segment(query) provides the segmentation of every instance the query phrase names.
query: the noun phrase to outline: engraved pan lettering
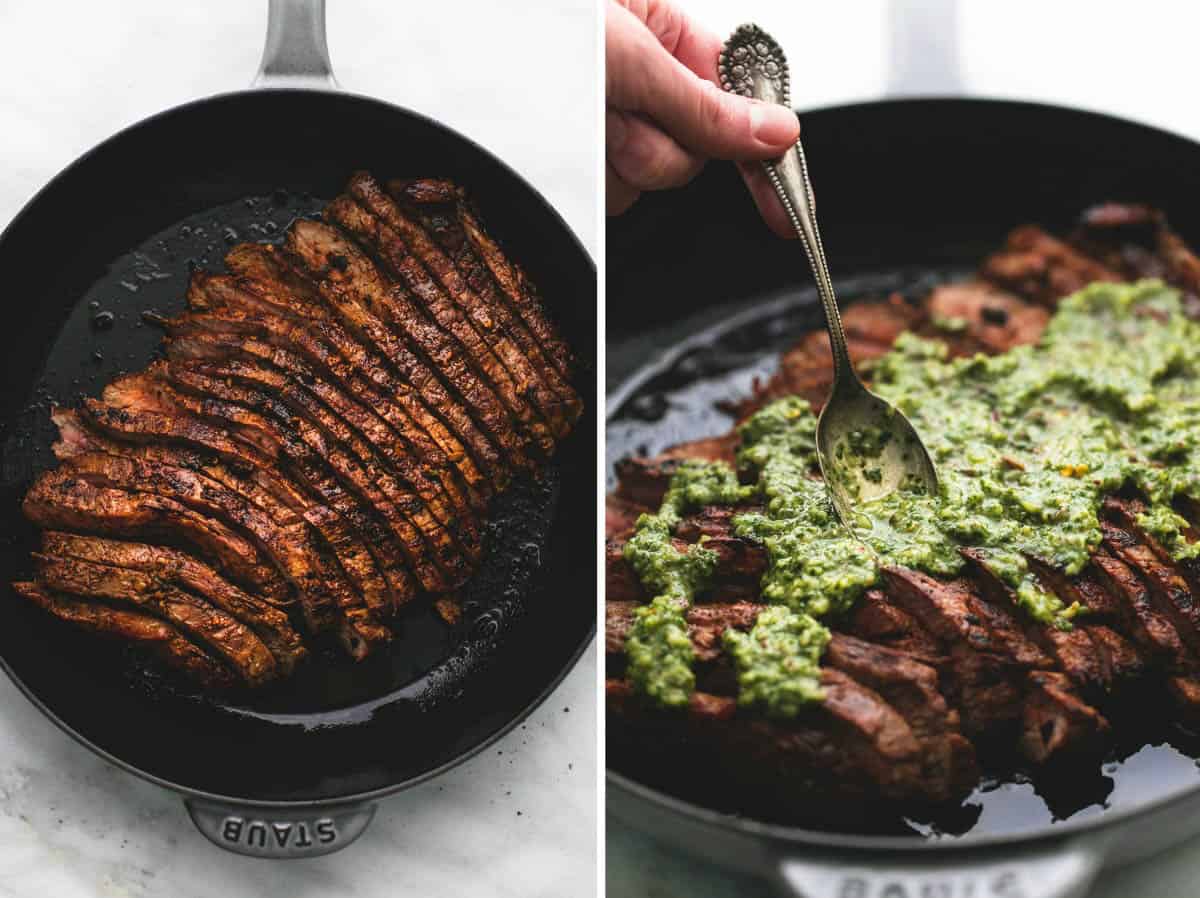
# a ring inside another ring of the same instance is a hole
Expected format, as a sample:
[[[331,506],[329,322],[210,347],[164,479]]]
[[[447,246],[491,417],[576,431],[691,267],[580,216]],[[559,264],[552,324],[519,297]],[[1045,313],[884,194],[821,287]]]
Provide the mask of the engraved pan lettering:
[[[1028,893],[1021,888],[1017,872],[1013,870],[1005,870],[988,879],[929,877],[872,880],[861,876],[851,875],[842,880],[835,894],[836,898],[1024,898]]]
[[[374,804],[314,809],[308,812],[257,808],[240,808],[199,800],[187,800],[185,804],[194,823],[207,838],[221,848],[250,856],[272,858],[309,857],[325,854],[341,849],[361,835],[373,817],[375,810]]]

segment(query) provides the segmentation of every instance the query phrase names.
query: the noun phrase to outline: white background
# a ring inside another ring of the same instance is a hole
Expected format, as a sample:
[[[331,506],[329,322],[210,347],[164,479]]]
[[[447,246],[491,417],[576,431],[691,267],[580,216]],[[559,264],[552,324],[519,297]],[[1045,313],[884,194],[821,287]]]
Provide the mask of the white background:
[[[1071,0],[880,0],[675,0],[722,38],[743,22],[756,22],[773,35],[786,49],[792,71],[792,101],[801,108],[872,99],[893,93],[952,94],[1037,100],[1105,111],[1200,138],[1200,69],[1196,65],[1200,20],[1200,4],[1167,0],[1114,3]],[[695,859],[660,848],[621,825],[609,823],[607,880],[610,894],[622,898],[758,898],[772,892],[762,883],[724,873]],[[1200,844],[1193,842],[1135,867],[1102,875],[1091,898],[1196,898],[1200,893]],[[913,22],[931,20],[915,59],[907,66],[892,53],[895,17]]]
[[[526,726],[447,776],[382,802],[374,824],[356,845],[329,858],[273,864],[236,857],[213,848],[193,830],[178,799],[99,762],[42,718],[4,677],[0,677],[0,895],[94,898],[277,896],[499,896],[560,898],[593,894],[595,878],[595,660],[591,652]],[[335,71],[344,89],[390,100],[438,118],[490,148],[534,183],[596,254],[597,22],[592,0],[541,0],[507,4],[456,0],[416,3],[329,0],[329,45]],[[58,2],[0,0],[0,228],[49,177],[75,157],[120,128],[160,110],[204,95],[246,87],[257,69],[266,21],[266,0]],[[103,221],[79,221],[78,228],[103,227]]]
[[[1196,63],[1196,41],[1200,31],[1200,5],[1182,0],[1139,0],[1135,2],[1064,0],[852,0],[820,3],[809,0],[676,0],[698,20],[723,37],[741,23],[754,21],[776,37],[787,51],[792,70],[793,100],[799,108],[877,98],[892,91],[892,17],[933,19],[929,39],[957,46],[958,84],[923,83],[924,92],[1027,99],[1102,110],[1200,138],[1200,104],[1194,100],[1200,76]]]

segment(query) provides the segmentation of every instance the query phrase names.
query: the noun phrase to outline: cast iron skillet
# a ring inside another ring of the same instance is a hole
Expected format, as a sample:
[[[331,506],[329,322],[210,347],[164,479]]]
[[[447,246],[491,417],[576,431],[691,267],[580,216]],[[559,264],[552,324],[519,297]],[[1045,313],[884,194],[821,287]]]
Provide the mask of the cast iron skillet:
[[[378,798],[443,772],[499,738],[539,704],[566,674],[593,638],[595,609],[587,588],[595,573],[595,419],[587,413],[542,480],[519,483],[497,502],[483,569],[464,590],[464,621],[450,633],[425,609],[410,614],[391,649],[357,666],[336,657],[318,658],[299,678],[260,695],[208,698],[134,668],[111,649],[31,608],[6,587],[28,571],[32,529],[20,519],[19,500],[33,473],[50,463],[48,405],[99,390],[120,368],[140,369],[153,353],[159,335],[139,322],[145,308],[179,310],[190,266],[218,267],[229,242],[278,237],[292,218],[318,210],[358,167],[387,176],[436,175],[469,185],[492,229],[540,287],[569,344],[582,354],[577,389],[594,397],[595,270],[586,250],[536,190],[490,153],[436,122],[379,101],[335,92],[325,45],[323,0],[273,0],[259,89],[190,103],[129,128],[80,158],[39,193],[0,236],[0,271],[4,271],[5,322],[1,515],[8,535],[0,549],[0,661],[24,694],[65,731],[115,765],[182,794],[199,829],[219,846],[269,858],[314,855],[342,848],[364,831]]]
[[[817,195],[825,247],[844,302],[855,294],[926,288],[932,276],[973,267],[1014,226],[1029,221],[1064,228],[1087,206],[1103,200],[1142,201],[1161,207],[1189,243],[1200,238],[1200,146],[1179,136],[1103,115],[1027,103],[952,99],[871,102],[801,113],[805,146]],[[1200,774],[1184,739],[1184,752],[1153,744],[1095,771],[1106,780],[1094,804],[1055,811],[1023,784],[1012,784],[971,796],[981,809],[977,823],[935,836],[863,834],[867,824],[830,830],[731,813],[711,798],[668,794],[661,783],[642,782],[632,766],[608,770],[608,806],[624,821],[691,852],[767,876],[789,893],[808,896],[967,895],[1079,895],[1100,869],[1144,856],[1200,831]],[[712,400],[746,390],[748,382],[799,331],[820,326],[820,315],[800,247],[770,237],[735,173],[728,166],[713,166],[684,190],[643,197],[628,215],[609,221],[607,236],[608,468],[624,452],[655,452],[673,442],[724,432],[732,423],[712,410]]]

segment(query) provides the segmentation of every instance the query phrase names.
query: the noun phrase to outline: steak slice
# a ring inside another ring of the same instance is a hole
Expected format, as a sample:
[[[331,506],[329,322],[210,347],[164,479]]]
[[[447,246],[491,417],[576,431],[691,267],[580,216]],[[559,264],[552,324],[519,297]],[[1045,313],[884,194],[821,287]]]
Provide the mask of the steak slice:
[[[1030,689],[1023,707],[1020,745],[1025,756],[1034,763],[1043,764],[1053,760],[1073,760],[1082,756],[1091,759],[1102,757],[1110,742],[1111,728],[1107,720],[1093,707],[1081,698],[1070,678],[1063,673],[1039,670],[1028,673]]]
[[[1008,729],[1019,722],[1027,690],[1026,675],[1030,669],[1046,669],[1052,666],[1051,658],[1026,637],[1010,615],[980,598],[965,580],[943,582],[916,571],[897,567],[886,567],[880,570],[888,600],[915,620],[923,630],[940,643],[946,656],[947,696],[962,716],[963,729],[977,737]]]
[[[658,509],[674,475],[681,465],[680,459],[646,458],[629,457],[619,460],[616,464],[617,487],[616,494],[624,500],[653,509]]]
[[[244,388],[192,369],[168,364],[163,372],[176,391],[173,400],[193,413],[227,423],[238,434],[259,443],[311,487],[318,489],[331,506],[351,521],[367,539],[395,595],[405,603],[417,592],[408,569],[439,584],[443,581],[420,533],[405,511],[415,496],[388,494],[377,469],[367,469],[340,444],[329,439],[319,427],[295,415],[279,401],[261,391]]]
[[[652,509],[625,500],[614,494],[610,494],[606,498],[605,534],[608,539],[626,540],[634,531],[638,518],[645,513],[651,513]]]
[[[365,310],[388,327],[393,335],[407,343],[432,369],[511,465],[523,469],[531,468],[535,463],[528,453],[529,445],[514,431],[511,421],[491,389],[478,378],[439,328],[424,321],[418,309],[398,290],[390,288],[383,276],[368,258],[332,227],[312,221],[298,221],[288,234],[286,245],[317,283],[327,301],[341,311],[348,306]]]
[[[832,385],[833,359],[828,337],[824,331],[815,331],[807,334],[780,358],[779,370],[763,384],[756,378],[751,396],[740,402],[730,404],[729,408],[741,420],[775,399],[790,395],[801,395],[817,409],[823,404]],[[915,329],[927,317],[924,311],[906,302],[901,296],[894,294],[885,300],[854,303],[846,308],[842,316],[849,354],[856,365],[862,366],[886,353],[902,331]]]
[[[632,741],[640,753],[658,753],[662,765],[678,764],[684,759],[696,769],[714,769],[774,804],[780,802],[780,794],[802,797],[814,793],[845,797],[918,801],[926,798],[919,765],[919,746],[902,717],[875,693],[837,671],[827,670],[823,682],[827,702],[790,721],[776,721],[740,714],[734,699],[701,692],[694,693],[682,720],[643,710],[627,681],[609,680],[606,685],[611,732],[615,742]]]
[[[46,529],[63,529],[144,538],[159,538],[192,546],[211,560],[233,580],[260,594],[269,601],[282,606],[291,601],[291,592],[287,584],[272,567],[263,561],[254,546],[223,524],[205,517],[172,500],[154,495],[94,486],[67,469],[55,469],[40,475],[26,495],[22,508],[30,520]]]
[[[427,404],[420,391],[396,375],[386,361],[335,320],[318,296],[311,297],[289,285],[287,268],[265,247],[235,247],[226,260],[231,269],[243,274],[234,287],[226,281],[206,281],[205,302],[221,311],[238,310],[274,316],[296,325],[287,335],[290,342],[336,381],[376,411],[419,450],[419,456],[437,467],[447,462],[461,479],[474,508],[483,508],[490,493],[490,486],[456,429],[456,423],[466,423],[469,432],[478,434],[468,416]],[[188,294],[193,310],[198,308],[193,291]],[[282,329],[271,327],[271,336]]]
[[[169,666],[181,670],[193,680],[210,687],[225,688],[235,685],[239,679],[226,665],[190,641],[169,624],[148,615],[54,594],[40,584],[26,581],[13,583],[14,590],[20,595],[57,617],[90,631],[118,638],[148,650]]]
[[[337,600],[322,578],[324,573],[303,523],[287,527],[279,525],[264,512],[231,491],[186,468],[99,453],[85,453],[67,460],[64,467],[73,474],[98,486],[164,497],[221,522],[248,536],[296,590],[311,632],[319,632],[332,626],[337,608]]]
[[[1148,509],[1142,500],[1114,497],[1107,497],[1103,503],[1102,514],[1110,521],[1133,536],[1147,547],[1161,563],[1167,567],[1173,575],[1170,579],[1176,582],[1180,576],[1186,581],[1185,587],[1193,600],[1200,595],[1200,558],[1174,559],[1167,548],[1141,526],[1138,518]],[[1185,498],[1180,501],[1185,518],[1190,510],[1190,502]],[[1189,619],[1194,616],[1200,618],[1200,610],[1194,610],[1189,615]],[[1186,528],[1185,537],[1190,535]]]
[[[499,349],[478,330],[469,305],[464,307],[452,300],[447,292],[446,272],[465,289],[456,270],[424,234],[419,238],[407,233],[403,240],[397,229],[347,195],[335,199],[324,211],[325,219],[343,229],[361,244],[389,277],[408,291],[415,306],[424,310],[430,320],[451,336],[458,349],[480,379],[489,385],[522,431],[527,432],[533,444],[546,456],[553,452],[556,438],[564,435],[564,410],[548,390],[542,391],[540,379],[529,369],[528,362],[510,342],[502,342]],[[422,247],[431,247],[440,258],[422,264]]]
[[[62,593],[130,605],[160,617],[220,655],[248,685],[259,685],[277,676],[277,666],[273,655],[251,630],[229,615],[192,595],[144,573],[76,559],[63,559],[34,553],[39,581],[48,588]]]
[[[249,627],[271,651],[281,672],[288,675],[309,653],[285,613],[266,602],[243,591],[227,581],[209,567],[184,553],[166,547],[51,531],[43,531],[41,554],[62,559],[76,559],[149,574],[158,580],[195,594]]]
[[[1043,649],[1085,694],[1104,695],[1112,688],[1112,672],[1103,664],[1103,658],[1085,631],[1080,626],[1064,631],[1051,626],[1028,622],[1022,628],[1026,635]],[[960,551],[975,573],[974,582],[980,585],[985,596],[993,603],[1020,613],[1016,592],[996,574],[984,552],[964,547]],[[1044,584],[1039,584],[1046,592],[1053,592]]]
[[[881,570],[886,592],[891,600],[919,621],[927,630],[944,643],[952,644],[960,641],[976,651],[986,652],[1004,660],[1015,669],[1052,668],[1051,658],[1024,635],[1018,623],[1004,610],[983,600],[964,580],[943,582],[915,570],[886,565]]]
[[[270,460],[249,446],[180,409],[173,409],[156,396],[143,394],[126,396],[137,406],[111,407],[94,400],[87,400],[78,417],[69,419],[62,413],[61,420],[81,421],[110,439],[134,441],[139,450],[153,456],[161,452],[158,441],[179,444],[215,456],[231,471],[241,472],[290,507],[298,508],[309,523],[321,534],[336,556],[340,566],[371,607],[384,607],[391,603],[391,585],[386,581],[362,538],[337,511],[306,496],[288,479],[279,475]],[[63,441],[80,438],[84,431],[62,429]],[[343,640],[349,647],[357,642],[357,635],[343,631]]]
[[[921,747],[921,772],[929,798],[935,801],[946,801],[961,797],[973,788],[979,777],[974,748],[959,732],[959,714],[948,706],[940,691],[937,671],[899,652],[841,633],[834,633],[828,647],[823,663],[852,677],[858,682],[875,690],[904,717]]]
[[[510,305],[491,271],[462,226],[457,213],[460,197],[456,195],[445,203],[400,201],[398,206],[422,227],[449,258],[468,289],[457,295],[467,296],[472,294],[482,302],[482,307],[470,306],[486,339],[489,329],[487,322],[494,320],[502,333],[519,349],[534,373],[565,407],[568,428],[582,412],[582,402],[533,333],[522,319],[518,310]],[[368,194],[352,178],[350,192],[387,222],[389,207],[382,201],[395,202],[396,198],[380,194],[381,200],[376,200]]]
[[[274,313],[224,305],[208,313],[193,312],[162,322],[169,335],[178,338],[207,338],[237,344],[236,354],[271,362],[308,385],[329,405],[399,466],[415,468],[413,475],[439,493],[464,523],[474,526],[474,510],[464,490],[459,486],[453,466],[441,450],[405,411],[368,383],[329,346],[309,335],[309,329]],[[192,290],[216,294],[221,288],[210,281],[208,286],[198,288],[194,278]]]
[[[645,600],[644,590],[636,573],[623,557],[624,541],[608,540],[605,546],[605,597],[609,602],[618,601],[636,602]]]
[[[1085,572],[1085,581],[1092,579],[1122,602],[1126,608],[1131,622],[1130,632],[1143,648],[1170,672],[1189,673],[1197,669],[1194,658],[1169,616],[1160,610],[1152,600],[1150,591],[1129,566],[1103,549],[1093,553],[1088,569]]]
[[[499,246],[487,233],[481,222],[468,207],[459,189],[448,182],[424,181],[393,181],[388,184],[389,192],[398,200],[419,206],[429,202],[442,203],[453,202],[457,221],[470,245],[491,271],[502,295],[538,341],[544,353],[552,360],[557,371],[564,380],[570,380],[573,361],[572,354],[547,317],[544,306],[534,287],[519,267],[508,259]]]
[[[1200,611],[1185,580],[1173,566],[1161,562],[1150,547],[1140,541],[1129,532],[1103,519],[1100,523],[1105,547],[1114,555],[1138,573],[1150,587],[1151,599],[1160,610],[1168,616],[1184,641],[1193,652],[1200,652]]]
[[[968,356],[978,352],[995,354],[1023,345],[1035,343],[1040,337],[1049,319],[1049,313],[1044,306],[1032,304],[983,280],[972,280],[938,286],[931,293],[926,304],[931,321],[950,320],[965,322],[964,331],[955,334],[931,333],[950,345],[956,355]]]
[[[1075,292],[1096,281],[1119,282],[1122,276],[1038,227],[1030,225],[1014,229],[1009,235],[1005,247],[985,260],[981,268],[983,277],[1033,301],[1052,306],[1062,297]]]
[[[85,452],[102,452],[186,468],[236,492],[269,514],[280,524],[293,524],[304,519],[301,513],[307,504],[306,498],[281,478],[269,488],[256,481],[253,472],[239,472],[213,455],[179,446],[167,444],[122,442],[96,430],[74,409],[55,408],[50,417],[59,430],[59,439],[51,446],[56,458],[65,460]]]
[[[427,479],[401,446],[393,445],[390,453],[377,449],[378,443],[367,439],[346,420],[360,410],[350,405],[336,410],[316,397],[317,389],[308,388],[302,379],[254,360],[252,350],[245,351],[251,360],[227,357],[237,348],[212,336],[172,339],[167,351],[173,361],[163,370],[167,379],[187,391],[198,374],[279,397],[288,408],[322,430],[327,437],[349,451],[350,456],[369,471],[377,472],[377,486],[393,503],[404,509],[411,524],[420,530],[438,566],[454,585],[460,584],[469,573],[467,562],[477,560],[482,550],[472,518],[460,519],[439,485]],[[357,423],[368,427],[372,420],[365,412],[357,416]],[[220,362],[202,361],[226,357]],[[386,439],[385,435],[376,432],[377,439]]]
[[[927,799],[938,801],[959,797],[971,789],[978,777],[973,747],[958,732],[958,713],[950,709],[938,689],[937,671],[900,653],[844,634],[835,632],[822,664],[831,669],[825,679],[843,687],[839,673],[862,687],[869,687],[903,716],[922,749],[922,772]],[[737,687],[736,675],[723,652],[723,634],[727,629],[750,630],[764,605],[740,601],[732,604],[694,606],[687,611],[688,630],[695,654],[698,690],[702,693],[735,694]],[[622,673],[624,644],[637,606],[631,602],[608,602],[606,606],[606,650],[610,677]],[[836,693],[835,701],[854,703],[862,697],[853,691]],[[858,712],[842,706],[841,714],[853,716]]]
[[[848,633],[873,643],[892,648],[909,656],[914,660],[939,670],[947,667],[949,659],[936,639],[911,615],[892,602],[882,590],[869,588],[851,612],[849,617],[842,625]]]

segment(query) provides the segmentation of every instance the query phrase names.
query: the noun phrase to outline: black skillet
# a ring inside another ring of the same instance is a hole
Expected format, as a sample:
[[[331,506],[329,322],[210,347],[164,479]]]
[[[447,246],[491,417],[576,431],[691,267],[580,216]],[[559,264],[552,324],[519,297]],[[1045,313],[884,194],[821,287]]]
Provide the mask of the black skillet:
[[[434,121],[379,101],[335,92],[325,44],[323,0],[272,0],[260,88],[198,101],[155,116],[118,134],[73,163],[34,198],[0,237],[5,304],[2,485],[0,509],[8,536],[0,547],[0,582],[25,575],[34,535],[19,515],[19,499],[33,474],[51,462],[48,405],[99,391],[121,368],[140,369],[152,355],[159,336],[139,318],[146,308],[179,310],[190,266],[218,267],[229,242],[278,238],[294,216],[315,213],[357,167],[385,176],[446,176],[470,187],[493,231],[540,287],[567,340],[581,355],[578,391],[594,396],[595,266],[567,225],[532,187],[487,151]],[[7,589],[0,603],[0,659],[15,682],[54,723],[104,758],[139,776],[181,793],[199,830],[221,847],[257,856],[292,857],[326,853],[343,847],[364,831],[379,798],[443,772],[498,739],[541,702],[573,666],[594,635],[595,523],[595,418],[587,413],[541,480],[519,483],[496,503],[483,568],[464,590],[464,620],[451,631],[424,609],[410,613],[391,649],[357,667],[328,651],[294,680],[261,694],[209,699],[150,672],[27,606]]]
[[[971,268],[1016,225],[1028,222],[1067,227],[1083,208],[1103,200],[1135,200],[1161,207],[1192,246],[1200,239],[1200,146],[1179,136],[1103,115],[1034,104],[978,100],[923,99],[866,103],[801,113],[805,146],[819,205],[824,242],[842,301],[899,290],[919,294],[937,280]],[[1157,725],[1151,710],[1136,732],[1148,742],[1125,745],[1105,765],[1078,773],[1083,785],[1023,779],[985,782],[951,822],[862,819],[830,828],[754,813],[722,799],[699,772],[688,788],[649,778],[630,758],[610,761],[607,805],[623,821],[687,851],[767,877],[788,893],[809,896],[1064,896],[1081,894],[1101,869],[1139,859],[1200,831],[1200,780],[1194,736]],[[713,403],[746,394],[753,375],[768,372],[778,352],[801,332],[821,326],[820,311],[799,246],[770,237],[734,171],[716,164],[684,190],[643,197],[629,214],[609,221],[607,233],[608,469],[625,453],[656,452],[674,442],[725,432],[731,423]],[[794,816],[821,817],[820,807]]]

